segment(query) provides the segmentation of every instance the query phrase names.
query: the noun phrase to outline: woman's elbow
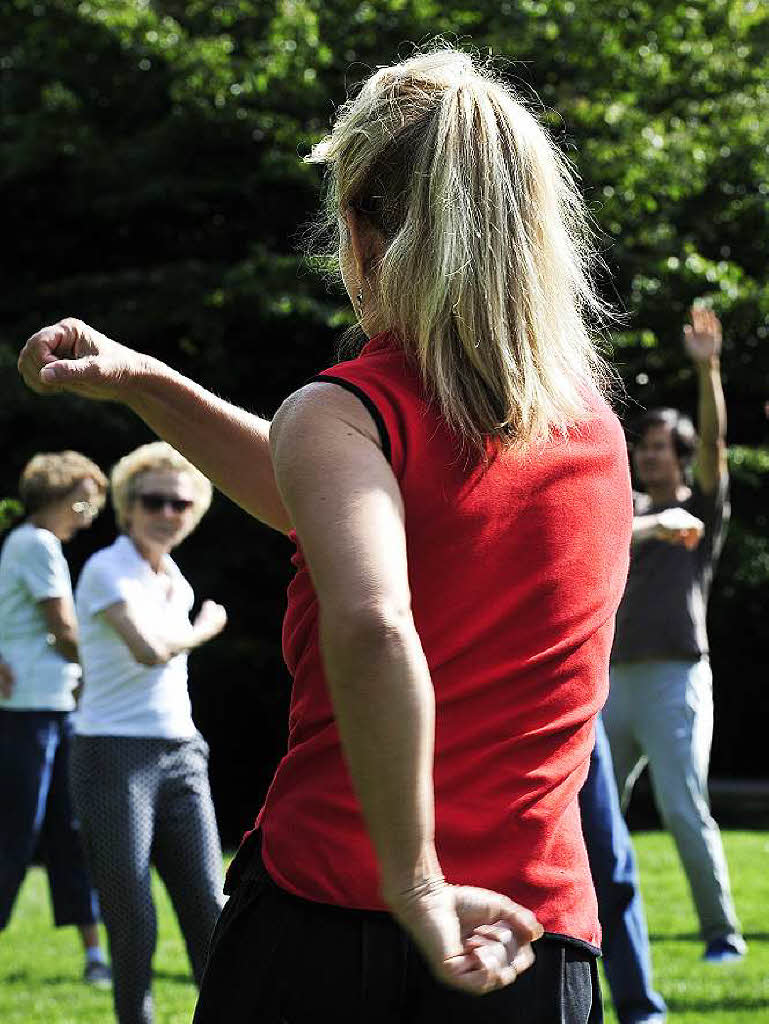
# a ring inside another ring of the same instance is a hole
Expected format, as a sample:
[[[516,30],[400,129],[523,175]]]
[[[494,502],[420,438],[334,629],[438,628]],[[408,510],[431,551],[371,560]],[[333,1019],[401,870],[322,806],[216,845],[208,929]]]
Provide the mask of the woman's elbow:
[[[148,644],[137,647],[131,652],[138,663],[145,667],[157,667],[166,664],[172,656],[170,651],[165,648]]]
[[[322,628],[326,639],[353,648],[363,647],[375,650],[395,644],[404,644],[414,631],[414,625],[411,610],[408,605],[392,605],[385,607],[375,607],[338,610],[333,613],[322,616]]]

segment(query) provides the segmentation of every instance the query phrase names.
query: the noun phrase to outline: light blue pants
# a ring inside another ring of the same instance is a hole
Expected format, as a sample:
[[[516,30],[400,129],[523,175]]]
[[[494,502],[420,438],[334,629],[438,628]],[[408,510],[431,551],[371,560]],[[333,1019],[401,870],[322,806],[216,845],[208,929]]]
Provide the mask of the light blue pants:
[[[710,812],[707,779],[713,728],[712,676],[708,659],[697,661],[643,661],[612,664],[610,696],[602,715],[610,743],[618,791],[624,808],[628,804],[635,782],[648,763],[654,799],[663,822],[674,838],[690,886],[704,941],[741,932],[731,896],[727,865],[720,832]]]

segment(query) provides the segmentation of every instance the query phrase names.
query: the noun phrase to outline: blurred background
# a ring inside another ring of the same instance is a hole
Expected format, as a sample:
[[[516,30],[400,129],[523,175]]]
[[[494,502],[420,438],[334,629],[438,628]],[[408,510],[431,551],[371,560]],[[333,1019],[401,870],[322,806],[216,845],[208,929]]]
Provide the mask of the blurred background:
[[[287,394],[334,360],[335,344],[351,317],[347,301],[303,263],[300,229],[317,207],[321,177],[300,158],[327,129],[333,109],[371,68],[402,56],[438,32],[501,58],[504,72],[532,102],[579,170],[609,269],[601,288],[628,317],[610,343],[627,392],[617,411],[626,421],[653,404],[675,405],[695,416],[696,380],[681,347],[681,327],[693,297],[705,297],[725,323],[723,366],[728,406],[733,519],[709,611],[717,711],[712,772],[721,823],[767,823],[769,673],[767,611],[769,604],[769,340],[769,10],[760,0],[546,0],[378,0],[374,3],[349,0],[3,0],[0,16],[0,164],[4,266],[0,311],[0,498],[12,499],[22,465],[37,451],[77,448],[107,469],[126,451],[151,438],[145,426],[120,407],[63,397],[41,400],[23,389],[14,367],[19,347],[39,327],[72,314],[134,347],[159,357],[240,405],[269,417]],[[180,549],[176,558],[198,593],[226,604],[231,622],[223,636],[190,659],[195,720],[211,745],[212,784],[223,841],[230,846],[251,823],[284,746],[289,687],[278,644],[292,545],[219,496],[200,528]],[[109,511],[67,547],[74,580],[87,555],[113,540],[115,526]],[[643,790],[634,800],[635,821],[649,823]],[[0,518],[14,511],[5,500]]]

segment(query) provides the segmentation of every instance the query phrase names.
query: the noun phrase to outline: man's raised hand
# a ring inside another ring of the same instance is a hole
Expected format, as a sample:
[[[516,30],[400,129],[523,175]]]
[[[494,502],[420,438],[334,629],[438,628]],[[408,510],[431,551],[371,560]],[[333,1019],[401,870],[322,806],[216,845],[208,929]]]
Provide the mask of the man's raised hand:
[[[683,329],[684,349],[695,364],[707,364],[720,356],[722,344],[722,329],[720,321],[713,311],[703,306],[695,304],[690,309],[691,324],[686,324]]]

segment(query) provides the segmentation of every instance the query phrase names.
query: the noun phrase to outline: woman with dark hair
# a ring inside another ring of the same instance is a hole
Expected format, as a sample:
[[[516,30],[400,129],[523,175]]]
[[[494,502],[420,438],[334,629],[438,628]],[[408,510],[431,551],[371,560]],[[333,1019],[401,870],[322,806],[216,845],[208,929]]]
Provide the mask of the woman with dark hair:
[[[34,455],[21,474],[19,491],[27,516],[5,539],[0,560],[0,722],[0,900],[0,930],[7,926],[18,891],[37,847],[41,841],[57,926],[77,925],[86,954],[84,980],[93,983],[108,983],[111,977],[98,941],[98,903],[89,878],[69,793],[68,770],[76,692],[79,686],[78,638],[69,571],[61,546],[79,530],[88,528],[105,503],[107,480],[97,465],[76,451]]]
[[[19,361],[26,382],[42,394],[64,389],[126,403],[248,511],[298,542],[284,628],[284,652],[294,678],[289,742],[258,820],[229,872],[230,899],[215,932],[195,1019],[200,1024],[232,1018],[265,1021],[525,1021],[583,1023],[602,1019],[595,963],[600,936],[577,800],[593,746],[595,716],[606,698],[613,620],[626,576],[631,523],[630,484],[622,429],[603,398],[606,375],[586,319],[603,311],[589,281],[593,257],[583,205],[568,167],[540,125],[508,86],[465,54],[444,47],[376,71],[337,115],[332,132],[310,156],[329,169],[325,224],[335,235],[341,277],[368,342],[356,358],[337,365],[285,401],[272,424],[227,404],[153,359],[139,355],[74,319],[44,329],[30,339]]]
[[[691,323],[684,326],[684,348],[694,367],[698,385],[698,437],[690,418],[674,409],[651,409],[640,422],[631,454],[639,489],[635,494],[631,562],[626,589],[619,609],[611,664],[611,693],[604,714],[620,799],[626,807],[639,775],[648,764],[654,798],[665,826],[672,832],[690,887],[705,944],[704,961],[716,965],[740,961],[747,951],[731,893],[728,866],[718,826],[710,811],[707,776],[713,730],[713,697],[707,626],[707,606],[713,578],[725,539],[730,513],[726,439],[727,415],[720,370],[721,324],[714,312],[696,303],[691,310]]]

